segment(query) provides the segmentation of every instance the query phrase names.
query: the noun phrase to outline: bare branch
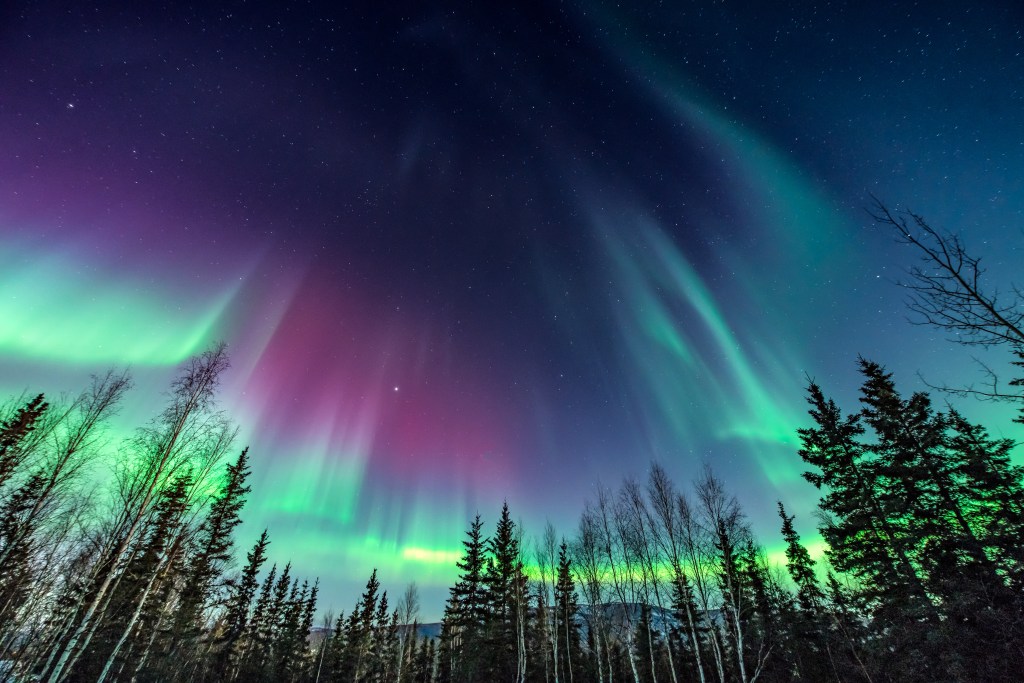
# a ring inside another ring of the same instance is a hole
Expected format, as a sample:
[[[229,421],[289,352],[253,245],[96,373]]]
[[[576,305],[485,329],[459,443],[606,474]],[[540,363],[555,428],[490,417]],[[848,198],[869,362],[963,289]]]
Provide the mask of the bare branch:
[[[869,213],[877,222],[894,230],[900,243],[912,246],[919,253],[921,264],[907,270],[908,279],[900,284],[909,292],[908,307],[918,316],[914,323],[936,326],[953,334],[952,340],[965,344],[984,345],[1010,344],[1015,350],[1024,346],[1024,299],[1018,286],[1012,286],[1009,296],[1000,299],[998,289],[986,290],[983,281],[986,270],[981,266],[981,259],[971,255],[957,235],[940,231],[930,226],[923,217],[911,211],[893,213],[875,197],[875,206]]]

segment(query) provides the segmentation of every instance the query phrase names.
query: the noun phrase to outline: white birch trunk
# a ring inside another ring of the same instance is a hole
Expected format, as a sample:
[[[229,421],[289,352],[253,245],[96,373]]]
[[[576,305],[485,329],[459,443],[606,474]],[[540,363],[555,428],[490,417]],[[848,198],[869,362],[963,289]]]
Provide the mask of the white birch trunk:
[[[220,372],[228,365],[224,345],[193,361],[193,365],[182,381],[187,393],[183,401],[177,408],[177,413],[152,470],[148,477],[141,501],[130,514],[131,523],[126,534],[111,557],[111,564],[96,594],[85,613],[81,622],[64,648],[49,678],[47,683],[60,683],[68,666],[73,652],[78,649],[86,632],[95,627],[93,620],[114,580],[119,558],[126,552],[139,529],[143,519],[158,491],[159,486],[177,448],[191,416],[204,405],[211,395]],[[132,506],[126,502],[126,506],[130,511]]]

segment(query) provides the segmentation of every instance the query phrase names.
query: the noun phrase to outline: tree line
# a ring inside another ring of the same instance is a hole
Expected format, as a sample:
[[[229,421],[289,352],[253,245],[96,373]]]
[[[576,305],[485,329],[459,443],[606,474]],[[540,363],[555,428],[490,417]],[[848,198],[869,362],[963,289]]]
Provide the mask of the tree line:
[[[318,584],[269,559],[270,538],[265,530],[236,569],[236,532],[249,491],[249,451],[234,451],[236,428],[217,406],[216,392],[229,358],[223,344],[188,360],[172,383],[163,412],[111,451],[104,434],[132,384],[127,372],[108,371],[76,397],[22,396],[0,409],[0,681],[353,681],[378,683],[577,682],[974,681],[1018,680],[1024,645],[1024,469],[1013,463],[1014,442],[994,436],[950,406],[937,406],[928,391],[903,395],[885,367],[860,358],[861,388],[857,409],[845,411],[814,381],[807,382],[809,425],[798,429],[806,480],[821,493],[817,528],[828,549],[813,560],[781,500],[777,511],[786,564],[771,564],[737,498],[709,467],[688,486],[680,486],[655,462],[642,480],[628,478],[615,488],[599,486],[573,529],[560,536],[550,524],[532,538],[504,504],[491,528],[479,514],[469,522],[437,637],[419,628],[416,584],[391,601],[373,571],[350,613],[318,618]],[[894,215],[883,208],[878,216],[924,256],[923,266],[911,271],[915,307],[933,324],[965,335],[969,342],[1006,345],[1015,360],[1024,360],[1019,301],[1001,302],[983,293],[979,263],[959,243],[912,214]],[[112,464],[109,480],[96,483],[94,464],[101,456]],[[988,399],[1020,401],[1019,394],[967,389]]]

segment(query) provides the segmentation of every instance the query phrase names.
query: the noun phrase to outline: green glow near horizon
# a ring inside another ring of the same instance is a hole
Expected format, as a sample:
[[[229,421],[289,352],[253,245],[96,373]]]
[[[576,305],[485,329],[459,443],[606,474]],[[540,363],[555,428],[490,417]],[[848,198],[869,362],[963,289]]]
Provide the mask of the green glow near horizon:
[[[401,556],[403,559],[424,564],[452,566],[462,558],[463,554],[460,550],[444,550],[430,549],[413,546],[406,546],[401,551]]]
[[[401,586],[394,583],[414,579],[423,587],[435,586],[447,589],[457,573],[455,564],[462,556],[461,549],[440,543],[436,546],[427,545],[431,537],[408,534],[414,539],[404,543],[393,537],[387,537],[368,530],[358,535],[352,532],[365,528],[360,525],[327,525],[320,527],[311,521],[294,528],[282,528],[284,524],[270,524],[270,535],[273,558],[292,559],[303,564],[327,568],[319,572],[321,578],[334,581],[355,582],[365,581],[371,569],[376,568],[386,588],[390,591],[397,591]]]

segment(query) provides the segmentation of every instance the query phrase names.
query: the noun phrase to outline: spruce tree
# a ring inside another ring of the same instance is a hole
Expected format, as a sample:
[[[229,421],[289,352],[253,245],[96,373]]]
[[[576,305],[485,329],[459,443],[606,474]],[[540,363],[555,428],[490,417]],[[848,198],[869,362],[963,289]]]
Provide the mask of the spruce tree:
[[[844,417],[835,402],[826,398],[818,385],[812,382],[808,388],[809,412],[816,426],[798,430],[802,445],[799,454],[803,460],[820,471],[806,471],[803,476],[823,492],[819,506],[828,518],[819,530],[829,547],[828,556],[838,570],[852,574],[861,582],[866,601],[879,609],[877,616],[884,620],[890,615],[899,622],[899,615],[910,609],[922,619],[934,621],[937,615],[919,569],[912,561],[913,534],[898,514],[901,503],[888,494],[877,461],[861,442],[864,431],[860,415],[854,414]]]
[[[778,510],[782,523],[781,532],[786,543],[787,570],[797,588],[797,600],[801,611],[809,615],[815,615],[820,612],[824,597],[823,593],[818,583],[813,561],[805,547],[801,544],[799,535],[793,525],[794,516],[787,515],[782,502],[778,501]]]
[[[0,566],[0,641],[15,634],[8,631],[8,625],[12,628],[16,626],[14,618],[23,605],[32,587],[33,571],[31,563],[35,547],[34,538],[35,525],[40,521],[38,517],[32,518],[31,513],[46,483],[46,478],[43,472],[36,472],[5,499],[0,499],[0,548],[4,559]]]
[[[553,612],[554,607],[547,604],[547,589],[538,581],[533,596],[534,607],[530,610],[531,624],[528,632],[527,655],[531,665],[530,675],[527,680],[531,682],[538,681],[552,681],[557,683],[561,681],[556,665],[556,659],[553,653],[553,642],[556,638],[553,621]]]
[[[878,667],[865,661],[868,657],[874,634],[863,616],[866,612],[862,605],[857,604],[858,596],[843,585],[831,570],[827,572],[824,591],[825,599],[824,608],[828,616],[828,623],[821,636],[824,640],[831,669],[838,680],[859,679],[872,680],[878,675]]]
[[[704,680],[702,651],[711,627],[707,622],[707,616],[698,608],[692,584],[679,565],[675,564],[672,568],[674,579],[672,583],[671,605],[673,616],[680,626],[674,629],[668,646],[677,648],[674,660],[680,669],[684,669],[688,666],[692,667],[697,673],[698,680]]]
[[[794,516],[787,515],[782,502],[778,500],[778,510],[782,523],[781,531],[786,544],[787,570],[796,588],[796,609],[786,611],[783,620],[787,634],[783,649],[793,659],[792,668],[803,678],[819,679],[827,674],[828,668],[823,664],[824,652],[829,647],[826,637],[827,627],[823,619],[825,597],[817,579],[814,562],[807,550],[800,542],[800,538],[793,525]]]
[[[872,429],[877,441],[871,445],[878,458],[883,478],[881,482],[889,496],[900,501],[898,518],[909,531],[914,546],[928,551],[922,554],[923,569],[934,579],[928,583],[931,591],[948,599],[950,589],[941,578],[950,574],[969,572],[991,586],[998,584],[994,568],[985,553],[974,529],[964,513],[964,492],[956,478],[960,467],[960,453],[946,447],[947,420],[943,414],[934,412],[927,394],[918,391],[905,401],[897,391],[891,375],[876,363],[861,358],[860,369],[865,378],[861,393],[863,419]]]
[[[175,615],[170,650],[175,651],[178,640],[195,638],[202,630],[202,613],[211,596],[214,581],[230,558],[234,531],[241,521],[240,512],[251,489],[246,483],[250,470],[248,463],[248,447],[241,452],[236,461],[227,465],[225,481],[221,490],[211,505],[209,512],[198,534],[197,546],[198,550],[189,563]]]
[[[380,585],[374,569],[360,598],[346,622],[344,647],[342,651],[338,668],[338,674],[341,679],[357,683],[368,679],[374,668],[374,640],[375,616],[378,610],[378,593]]]
[[[275,639],[273,672],[275,681],[293,681],[301,668],[303,654],[308,633],[301,633],[302,615],[309,589],[308,582],[303,582],[301,589],[297,578],[292,581],[288,597],[280,609]]]
[[[1019,595],[1024,589],[1024,544],[1020,543],[1024,535],[1024,467],[1012,464],[1011,453],[1016,444],[1011,439],[992,439],[984,427],[970,423],[958,411],[950,409],[948,416],[950,431],[949,446],[961,455],[958,474],[968,495],[964,503],[965,512],[979,531],[980,540],[989,555],[1007,577],[1014,592]]]
[[[484,663],[485,645],[485,627],[489,612],[488,595],[485,584],[486,555],[485,546],[488,542],[481,534],[483,523],[478,513],[472,522],[463,542],[464,556],[455,564],[460,571],[460,577],[451,589],[442,624],[441,641],[439,645],[439,675],[442,683],[458,683],[480,681],[481,669]]]
[[[858,590],[851,599],[865,608],[875,637],[867,656],[892,675],[908,680],[999,678],[1005,674],[1005,662],[1015,656],[1012,643],[1024,637],[1019,626],[1022,607],[1020,592],[1021,470],[1011,465],[1009,442],[989,438],[985,430],[970,423],[954,410],[936,412],[928,395],[920,391],[906,398],[900,395],[890,374],[878,364],[862,359],[861,413],[844,418],[813,383],[810,392],[815,427],[800,432],[804,445],[800,456],[821,470],[805,476],[823,491],[821,506],[826,515],[821,529],[834,567],[853,576]]]
[[[413,683],[435,683],[436,679],[435,673],[437,668],[437,655],[434,640],[425,637],[421,642],[420,649],[417,656],[416,675]]]
[[[383,592],[374,616],[371,643],[373,659],[369,680],[384,682],[394,681],[399,653],[398,646],[398,619],[397,612],[389,612],[387,593]]]
[[[489,678],[494,681],[512,681],[518,678],[518,666],[523,665],[520,639],[524,626],[522,619],[524,613],[522,602],[525,595],[526,577],[523,571],[515,524],[512,520],[507,503],[505,503],[489,545],[490,557],[484,577],[486,609],[485,638]]]
[[[30,515],[45,486],[46,476],[42,470],[35,472],[14,491],[0,498],[0,581],[0,641],[14,636],[12,629],[16,627],[13,617],[21,606],[31,587],[32,572],[29,566],[32,552],[32,534],[38,521]],[[41,393],[15,412],[11,417],[0,424],[0,493],[18,471],[28,454],[28,437],[41,421],[49,406]]]
[[[557,669],[561,674],[560,680],[572,683],[576,680],[583,680],[580,676],[580,663],[582,659],[580,636],[580,627],[577,618],[578,608],[578,596],[572,576],[571,560],[569,556],[567,543],[563,540],[559,548],[558,565],[554,590],[554,631],[559,643]]]
[[[302,607],[301,618],[297,635],[298,639],[297,644],[301,655],[306,649],[307,639],[313,632],[313,627],[319,592],[319,579],[316,579],[308,592],[304,592],[305,596],[305,601]],[[296,672],[297,676],[301,679],[308,669],[312,668],[313,662],[307,658],[302,664]]]
[[[968,458],[976,460],[981,453],[960,450],[961,442],[950,438],[950,417],[933,409],[928,395],[918,391],[905,400],[898,392],[890,374],[879,365],[862,359],[860,363],[865,380],[862,390],[863,414],[876,436],[873,446],[888,476],[886,481],[902,504],[900,512],[914,532],[919,564],[930,592],[937,597],[943,618],[939,633],[911,647],[922,650],[927,658],[938,661],[946,674],[963,681],[999,666],[998,662],[1011,654],[995,643],[1005,642],[1007,630],[1003,624],[1020,621],[1005,610],[1007,605],[1020,604],[1019,594],[1009,589],[1004,579],[1008,572],[996,564],[997,553],[985,548],[984,520],[974,515],[978,493],[964,478]],[[997,453],[985,453],[980,459],[987,460]]]
[[[259,586],[258,575],[262,566],[266,560],[266,550],[269,544],[268,533],[265,529],[254,546],[247,554],[247,561],[238,580],[230,585],[222,631],[215,639],[216,653],[212,667],[213,678],[217,680],[231,680],[241,654],[239,647],[250,625],[250,609]]]
[[[254,606],[238,668],[233,680],[258,680],[262,675],[269,651],[274,617],[272,599],[272,595],[277,575],[277,567],[275,563],[270,569],[262,584]]]
[[[0,424],[0,489],[4,486],[15,472],[27,453],[22,444],[39,422],[49,406],[40,393],[23,407],[18,409],[11,417]]]
[[[347,646],[346,620],[343,611],[335,620],[333,629],[329,637],[325,648],[322,672],[326,680],[341,680],[344,664],[344,653]]]

